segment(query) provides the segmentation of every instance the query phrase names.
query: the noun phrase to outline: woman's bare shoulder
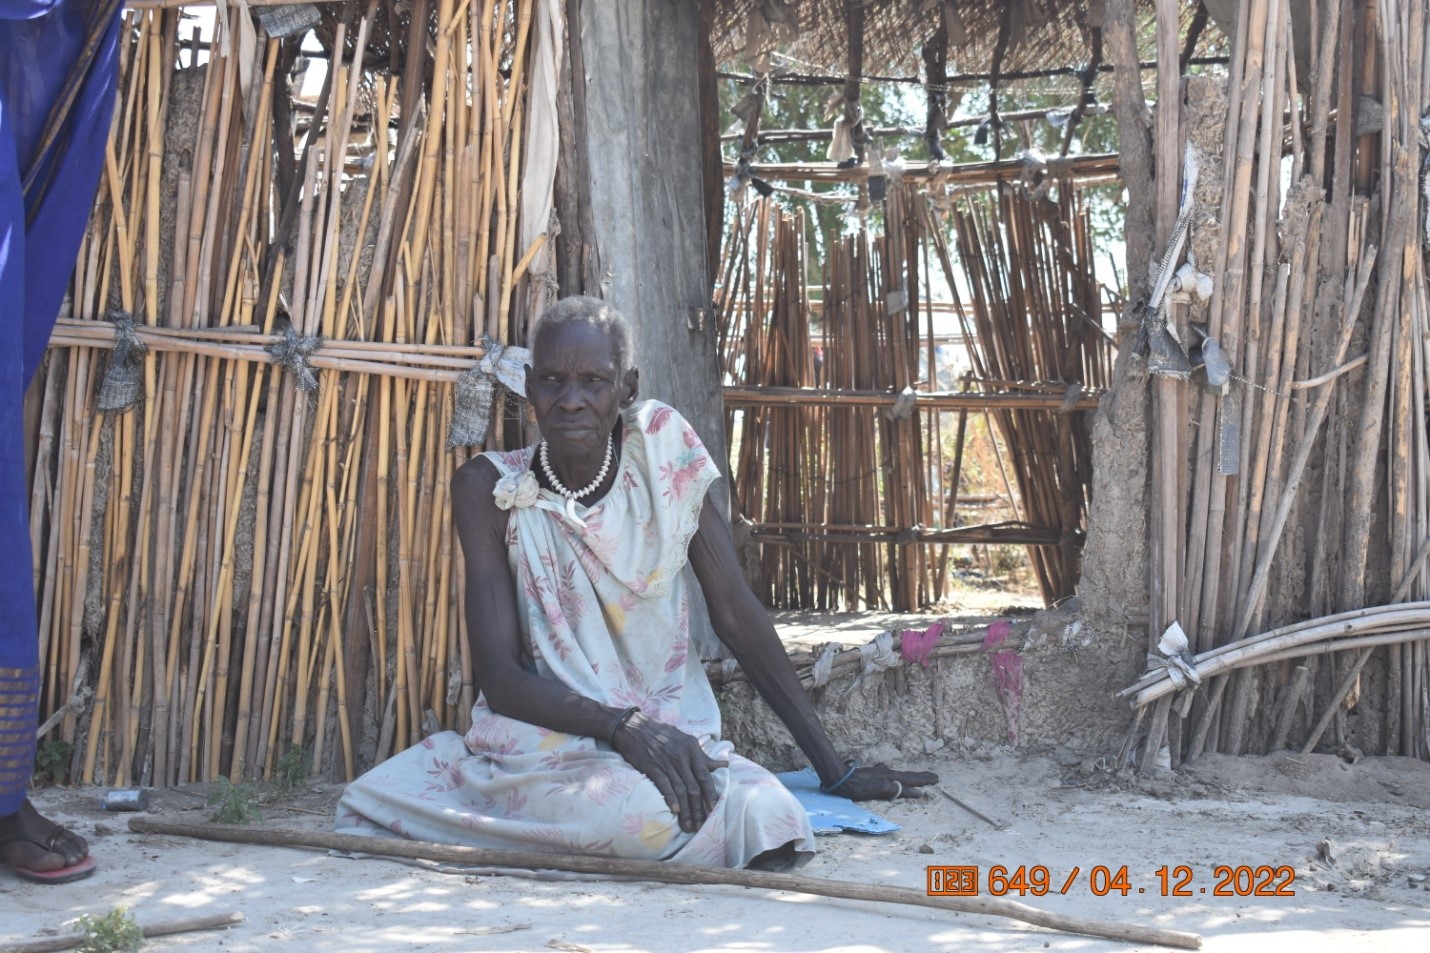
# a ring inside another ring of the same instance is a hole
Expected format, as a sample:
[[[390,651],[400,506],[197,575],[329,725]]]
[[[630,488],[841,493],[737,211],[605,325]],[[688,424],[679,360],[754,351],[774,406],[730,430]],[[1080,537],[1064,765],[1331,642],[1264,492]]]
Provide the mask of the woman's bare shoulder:
[[[459,520],[465,518],[491,520],[501,517],[504,525],[506,513],[498,509],[494,502],[494,489],[501,476],[494,462],[484,455],[479,455],[468,460],[455,471],[451,483],[451,497],[454,516]]]
[[[483,454],[472,457],[460,466],[453,475],[453,487],[475,489],[485,486],[489,491],[501,477],[495,464],[487,455]]]

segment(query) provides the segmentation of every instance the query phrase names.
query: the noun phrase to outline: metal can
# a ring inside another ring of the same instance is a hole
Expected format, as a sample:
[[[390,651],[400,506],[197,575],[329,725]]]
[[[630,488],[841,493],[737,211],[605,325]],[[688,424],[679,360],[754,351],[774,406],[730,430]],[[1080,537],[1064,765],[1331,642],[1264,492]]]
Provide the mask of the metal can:
[[[119,812],[138,812],[147,810],[149,800],[148,791],[142,788],[112,789],[106,795],[103,802],[103,807],[106,811]]]

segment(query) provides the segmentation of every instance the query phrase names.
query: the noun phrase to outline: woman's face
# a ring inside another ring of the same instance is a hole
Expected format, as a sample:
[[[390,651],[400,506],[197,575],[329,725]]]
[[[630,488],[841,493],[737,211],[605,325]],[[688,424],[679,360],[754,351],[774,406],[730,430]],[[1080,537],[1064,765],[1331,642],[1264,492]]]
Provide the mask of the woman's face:
[[[543,327],[533,343],[533,364],[526,371],[526,392],[539,426],[552,451],[559,456],[585,456],[604,452],[605,444],[618,419],[620,410],[635,398],[636,374],[634,368],[621,379],[615,343],[608,332],[585,321],[575,321]]]

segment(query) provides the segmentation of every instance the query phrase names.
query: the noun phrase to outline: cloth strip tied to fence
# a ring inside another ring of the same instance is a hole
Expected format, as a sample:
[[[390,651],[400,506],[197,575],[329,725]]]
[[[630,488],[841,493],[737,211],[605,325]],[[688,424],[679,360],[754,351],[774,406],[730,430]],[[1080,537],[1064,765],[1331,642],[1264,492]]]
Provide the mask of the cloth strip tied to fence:
[[[148,347],[135,331],[134,315],[121,310],[110,311],[107,317],[115,326],[115,345],[99,389],[96,405],[101,412],[122,412],[142,400],[142,377],[143,355]]]
[[[301,335],[289,324],[284,329],[279,338],[265,348],[272,355],[274,363],[280,364],[293,373],[295,386],[300,390],[309,393],[317,390],[318,382],[310,363],[310,357],[324,344],[323,337],[316,335]]]
[[[900,654],[893,647],[894,632],[886,630],[870,641],[858,647],[860,658],[860,671],[853,684],[851,690],[861,684],[868,675],[878,673],[901,664]]]
[[[458,379],[455,395],[455,405],[447,442],[448,449],[484,444],[497,382],[512,392],[522,394],[524,386],[524,367],[530,362],[530,350],[520,347],[503,345],[495,341],[483,338],[484,355],[481,360]]]

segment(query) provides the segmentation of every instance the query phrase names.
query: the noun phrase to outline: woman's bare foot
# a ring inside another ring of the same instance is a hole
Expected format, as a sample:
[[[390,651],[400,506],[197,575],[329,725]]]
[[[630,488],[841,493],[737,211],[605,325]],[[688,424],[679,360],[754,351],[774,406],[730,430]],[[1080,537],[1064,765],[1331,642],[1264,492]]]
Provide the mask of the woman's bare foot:
[[[779,847],[762,852],[751,860],[747,865],[747,869],[770,872],[786,872],[796,868],[798,861],[798,854],[795,848],[795,842],[791,841]]]
[[[88,858],[88,843],[79,836],[42,816],[27,799],[18,811],[0,819],[0,858],[22,877],[43,882],[64,882],[86,876],[94,869],[94,862]]]

